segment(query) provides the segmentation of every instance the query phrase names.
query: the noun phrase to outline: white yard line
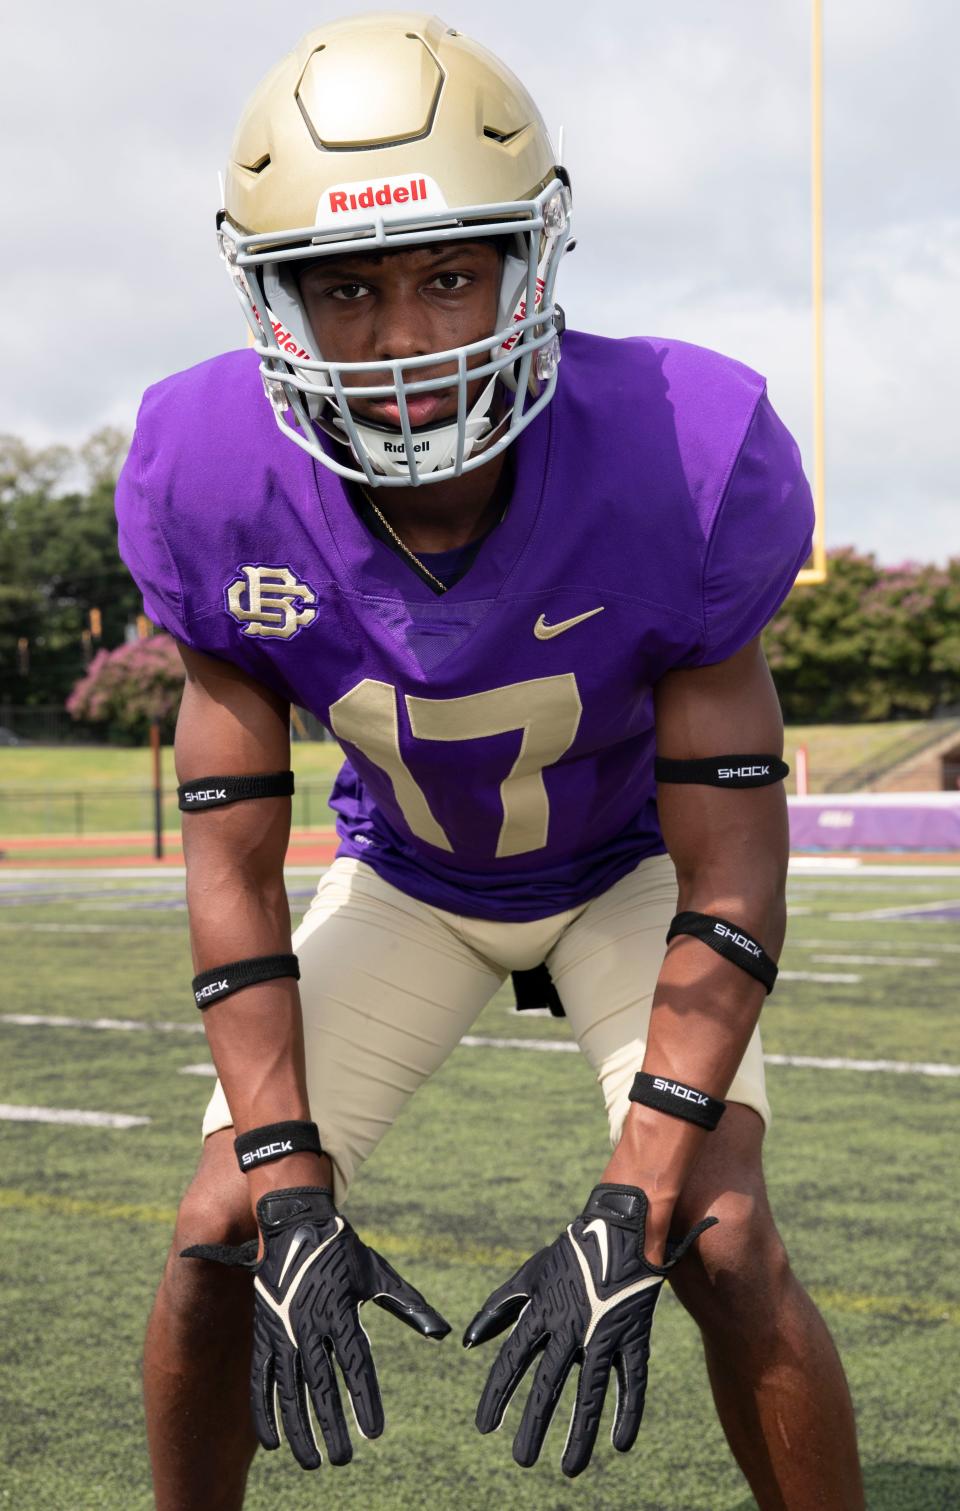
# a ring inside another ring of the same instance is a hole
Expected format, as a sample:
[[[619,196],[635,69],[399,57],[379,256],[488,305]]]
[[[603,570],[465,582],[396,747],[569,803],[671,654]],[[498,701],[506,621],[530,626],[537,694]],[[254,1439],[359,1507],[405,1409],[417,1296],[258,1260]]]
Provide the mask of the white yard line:
[[[105,867],[66,866],[54,868],[3,865],[0,869],[0,882],[8,880],[55,879],[76,883],[81,877],[87,881],[149,878],[155,881],[182,884],[185,874],[185,867],[181,864],[165,863],[153,866]],[[285,874],[320,877],[329,867],[325,865],[302,865],[284,866]]]
[[[793,879],[800,882],[807,876],[832,877],[841,884],[851,881],[855,883],[865,877],[953,877],[960,876],[960,866],[936,863],[857,863],[851,866],[849,858],[842,858],[841,864],[827,857],[797,857],[790,858],[789,871]]]
[[[34,1026],[139,1032],[204,1034],[202,1022],[159,1021],[151,1022],[136,1020],[105,1018],[87,1018],[32,1014],[0,1014],[0,1024],[8,1024],[16,1026]]]
[[[0,1121],[28,1122],[125,1129],[147,1125],[151,1122],[151,1118],[82,1110],[50,1108],[35,1106],[21,1106],[0,1103]]]
[[[960,1076],[960,1065],[941,1064],[928,1062],[908,1062],[889,1060],[871,1060],[773,1055],[764,1055],[765,1063],[777,1066],[847,1070],[866,1072],[914,1073],[936,1076]],[[530,1039],[514,1039],[468,1036],[460,1041],[466,1047],[578,1052],[578,1045],[571,1041],[561,1041]],[[199,1073],[199,1067],[194,1067],[195,1073]]]
[[[86,867],[82,866],[38,867],[3,865],[0,869],[0,881],[15,880],[53,879],[75,883],[80,880],[91,882],[100,880],[146,878],[162,883],[168,880],[172,883],[182,884],[186,869],[181,865],[164,864],[147,867]]]
[[[763,1057],[768,1065],[780,1066],[927,1075],[941,1077],[960,1077],[960,1066],[936,1062],[854,1059],[831,1057],[788,1056],[768,1054]],[[1,1014],[0,1024],[121,1031],[200,1034],[204,1031],[201,1023],[167,1021],[149,1022],[138,1020],[101,1018],[91,1019],[47,1015]],[[509,1038],[467,1035],[460,1042],[463,1047],[557,1053],[578,1053],[578,1046],[574,1041],[539,1038]],[[86,1114],[50,1111],[50,1117],[40,1117],[44,1109],[13,1109],[0,1107],[0,1119],[22,1112],[24,1119],[68,1122],[109,1118],[114,1115],[96,1113]],[[182,1066],[179,1073],[214,1078],[216,1071],[210,1062]],[[126,1119],[116,1123],[106,1123],[102,1126],[134,1126],[150,1119]]]
[[[156,932],[160,929],[170,932],[182,932],[182,924],[164,925],[152,920],[148,923],[131,924],[9,923],[0,920],[0,931],[20,933],[30,932],[47,933],[77,933]],[[128,911],[129,904],[117,905],[117,911]]]
[[[781,970],[778,975],[778,981],[813,982],[828,984],[859,984],[862,980],[860,974]]]
[[[777,1066],[865,1072],[880,1072],[904,1074],[918,1074],[940,1077],[960,1077],[960,1065],[931,1062],[908,1062],[889,1060],[848,1059],[832,1057],[787,1056],[769,1054],[764,1056],[765,1063]]]
[[[803,854],[789,857],[788,872],[799,875],[810,874],[821,875],[852,872],[860,870],[861,864],[859,856],[832,855],[810,855]]]
[[[813,961],[819,964],[841,964],[875,966],[909,966],[915,968],[931,968],[942,965],[942,962],[930,957],[921,957],[878,955],[832,954],[814,954]]]
[[[765,1063],[777,1067],[838,1070],[866,1073],[920,1074],[937,1077],[960,1077],[960,1066],[933,1062],[908,1062],[889,1060],[873,1060],[799,1056],[769,1054],[764,1056]],[[520,1039],[467,1036],[460,1042],[463,1047],[491,1049],[508,1049],[555,1052],[578,1053],[578,1046],[575,1042],[534,1039]],[[216,1076],[216,1069],[209,1061],[181,1067],[180,1074],[211,1078]]]
[[[854,951],[863,950],[864,940],[812,938],[806,939],[793,937],[787,941],[786,949],[809,950],[845,950]],[[949,953],[960,953],[960,943],[951,943],[934,940],[924,941],[924,949],[940,954]],[[887,938],[882,942],[887,949],[896,947],[898,941]],[[889,958],[901,958],[905,960],[911,957],[894,957]],[[910,944],[915,944],[916,940],[911,940]]]
[[[960,877],[960,866],[933,862],[907,864],[862,862],[857,857],[796,855],[789,862],[790,874],[800,882],[808,876],[830,877],[843,884],[849,880],[856,881],[863,877]],[[180,864],[165,864],[150,866],[112,867],[35,867],[4,865],[0,869],[0,881],[51,879],[76,883],[81,877],[87,881],[148,878],[160,882],[182,883],[186,869]],[[328,865],[290,865],[284,867],[285,875],[319,877],[328,869]]]
[[[568,1040],[536,1039],[532,1038],[503,1038],[467,1035],[460,1040],[460,1044],[465,1047],[515,1049],[540,1051],[579,1052],[579,1047],[575,1042]]]
[[[960,908],[960,897],[953,897],[932,902],[913,904],[902,902],[897,906],[853,912],[831,912],[828,916],[830,920],[841,921],[850,921],[893,920],[903,923],[915,922],[916,918],[900,916],[905,913],[920,914],[950,908]]]

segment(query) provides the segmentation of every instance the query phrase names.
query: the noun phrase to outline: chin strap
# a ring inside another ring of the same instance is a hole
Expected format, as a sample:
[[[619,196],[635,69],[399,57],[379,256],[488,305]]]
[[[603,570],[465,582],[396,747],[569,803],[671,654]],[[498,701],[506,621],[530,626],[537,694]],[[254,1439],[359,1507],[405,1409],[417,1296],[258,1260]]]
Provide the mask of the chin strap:
[[[408,476],[405,441],[402,432],[392,427],[373,425],[355,416],[353,424],[375,472],[387,476]],[[459,433],[458,422],[454,419],[434,425],[412,430],[417,469],[421,473],[432,472],[450,464],[456,456]],[[496,379],[495,375],[488,383],[467,416],[465,424],[464,461],[468,458],[495,428],[488,414],[493,401]],[[332,405],[330,418],[317,420],[324,429],[359,458],[352,444],[348,426],[341,413]]]

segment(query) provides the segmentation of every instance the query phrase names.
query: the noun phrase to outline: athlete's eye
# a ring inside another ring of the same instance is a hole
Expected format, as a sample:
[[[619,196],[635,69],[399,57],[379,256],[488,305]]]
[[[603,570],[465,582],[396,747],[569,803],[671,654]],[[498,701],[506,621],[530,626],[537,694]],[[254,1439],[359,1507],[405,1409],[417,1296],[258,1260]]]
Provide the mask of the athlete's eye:
[[[347,302],[354,302],[369,291],[366,285],[356,282],[341,284],[330,291],[330,297]]]
[[[469,285],[473,280],[466,275],[453,272],[444,272],[435,276],[432,282],[432,286],[438,286],[443,292],[457,291]]]

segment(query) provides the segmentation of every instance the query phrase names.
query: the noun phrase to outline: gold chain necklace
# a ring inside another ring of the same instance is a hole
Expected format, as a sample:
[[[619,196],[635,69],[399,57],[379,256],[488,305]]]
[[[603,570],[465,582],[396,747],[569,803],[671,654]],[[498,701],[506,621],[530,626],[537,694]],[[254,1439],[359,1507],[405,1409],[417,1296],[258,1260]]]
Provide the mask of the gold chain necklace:
[[[405,543],[378,506],[366,487],[359,485],[361,491],[382,525],[396,544],[409,560],[413,562],[421,573],[443,593],[447,591],[446,585],[431,572],[420,559]]]

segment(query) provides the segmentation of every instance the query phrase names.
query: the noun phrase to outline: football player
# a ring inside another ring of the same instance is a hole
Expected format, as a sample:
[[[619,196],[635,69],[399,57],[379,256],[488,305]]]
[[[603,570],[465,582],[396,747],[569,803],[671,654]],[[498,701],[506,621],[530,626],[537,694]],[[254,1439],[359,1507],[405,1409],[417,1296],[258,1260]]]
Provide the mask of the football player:
[[[379,1435],[384,1411],[359,1306],[371,1299],[430,1339],[450,1331],[440,1312],[356,1233],[340,1211],[354,1172],[511,972],[521,1001],[564,1011],[604,1095],[614,1151],[578,1215],[483,1303],[464,1333],[468,1348],[502,1337],[476,1416],[490,1433],[520,1391],[514,1459],[535,1462],[568,1374],[578,1367],[576,1399],[560,1466],[572,1477],[589,1463],[610,1375],[619,1390],[612,1445],[629,1450],[641,1424],[654,1305],[667,1277],[701,1330],[718,1412],[732,1449],[762,1508],[862,1506],[851,1402],[827,1328],[793,1275],[768,1205],[760,1157],[769,1112],[757,1022],[784,938],[787,835],[780,709],[757,639],[809,552],[813,510],[796,449],[754,372],[712,352],[666,340],[609,340],[565,329],[554,286],[571,231],[571,186],[529,95],[501,62],[433,17],[390,14],[352,17],[310,33],[256,90],[234,140],[218,239],[254,344],[167,379],[146,393],[118,496],[121,547],[152,619],[178,639],[188,674],[176,742],[197,1002],[219,1077],[148,1333],[144,1376],[158,1507],[239,1507],[255,1445],[288,1447],[306,1469],[351,1458],[344,1392],[363,1435]],[[340,850],[292,938],[282,870],[290,823],[290,704],[314,711],[347,752],[333,795]]]

